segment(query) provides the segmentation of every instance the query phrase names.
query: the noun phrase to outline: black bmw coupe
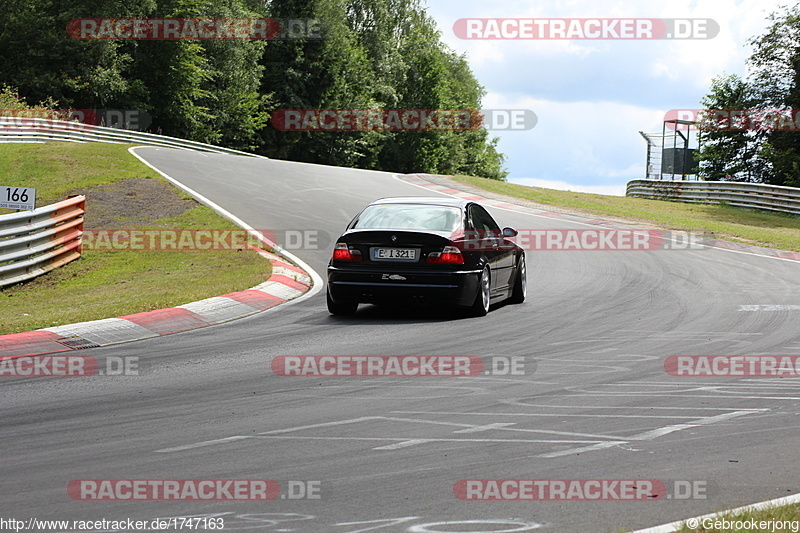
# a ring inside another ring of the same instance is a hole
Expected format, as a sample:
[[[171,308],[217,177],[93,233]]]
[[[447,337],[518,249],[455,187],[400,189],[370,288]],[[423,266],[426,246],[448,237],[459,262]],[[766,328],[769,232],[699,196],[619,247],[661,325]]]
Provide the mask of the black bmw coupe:
[[[380,199],[370,204],[352,220],[336,243],[327,271],[327,303],[329,311],[335,315],[355,314],[359,303],[390,304],[404,302],[440,304],[462,307],[474,316],[485,316],[492,304],[505,300],[515,303],[522,303],[526,296],[526,270],[524,250],[511,240],[518,232],[511,228],[501,229],[484,207],[472,201],[448,198],[399,197]]]

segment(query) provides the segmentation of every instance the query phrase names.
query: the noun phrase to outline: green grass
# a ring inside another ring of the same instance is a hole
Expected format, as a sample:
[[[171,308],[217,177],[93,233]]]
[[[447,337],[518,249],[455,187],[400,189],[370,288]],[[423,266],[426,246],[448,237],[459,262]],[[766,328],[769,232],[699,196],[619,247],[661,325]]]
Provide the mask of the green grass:
[[[75,189],[111,183],[130,178],[145,178],[162,179],[159,174],[142,163],[126,150],[130,147],[126,145],[95,143],[67,143],[54,142],[38,144],[0,144],[0,185],[32,187],[37,190],[37,208],[65,199],[68,192]]]
[[[0,334],[5,334],[123,315],[174,306],[251,287],[267,279],[271,272],[270,262],[251,251],[97,251],[84,251],[81,258],[29,282],[0,289]],[[146,178],[167,182],[127,152],[127,145],[48,143],[32,145],[0,144],[0,185],[18,185],[37,188],[37,206],[43,206],[62,199],[73,189],[106,184],[130,178]],[[194,207],[177,216],[153,219],[145,225],[117,226],[132,229],[181,228],[200,229],[239,229],[206,207],[195,203]],[[176,198],[186,198],[185,194],[173,188]],[[103,210],[104,206],[87,206],[87,211],[93,208]]]
[[[544,204],[567,208],[593,215],[607,216],[655,225],[673,230],[682,230],[708,234],[716,238],[787,250],[800,251],[800,218],[789,215],[768,213],[722,205],[689,204],[685,203],[554,190],[527,186],[468,176],[453,176],[456,181],[489,191],[508,195]]]

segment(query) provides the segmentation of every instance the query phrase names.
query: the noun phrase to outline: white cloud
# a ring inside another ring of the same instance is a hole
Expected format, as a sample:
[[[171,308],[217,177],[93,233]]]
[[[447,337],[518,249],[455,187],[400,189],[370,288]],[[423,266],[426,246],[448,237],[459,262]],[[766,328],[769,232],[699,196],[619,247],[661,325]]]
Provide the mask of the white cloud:
[[[637,131],[660,131],[666,109],[652,109],[615,102],[559,102],[535,99],[522,95],[504,95],[490,92],[486,99],[488,108],[531,109],[537,114],[538,122],[533,130],[504,132],[500,137],[499,149],[508,155],[517,154],[515,161],[509,161],[510,178],[525,177],[556,181],[570,181],[577,176],[583,184],[595,186],[610,183],[626,183],[629,179],[643,178],[646,158],[646,143]],[[493,135],[502,133],[494,130]]]
[[[533,187],[588,193],[618,196],[625,196],[626,189],[625,185],[607,185],[595,186],[577,185],[561,181],[545,180],[534,178],[516,178],[507,180],[511,183]]]
[[[527,108],[535,110],[540,123],[531,132],[499,131],[491,132],[500,138],[499,150],[506,154],[510,179],[532,179],[567,183],[577,187],[610,187],[616,191],[628,180],[643,176],[646,146],[637,131],[661,131],[664,114],[669,109],[700,108],[700,99],[709,92],[711,80],[722,73],[745,75],[745,62],[751,51],[745,42],[763,33],[768,24],[767,15],[777,10],[784,0],[675,0],[665,3],[619,0],[602,3],[586,0],[513,0],[501,3],[489,3],[484,0],[429,0],[429,13],[438,23],[446,43],[458,52],[465,52],[476,76],[488,92],[483,108]],[[715,20],[721,29],[715,38],[706,40],[609,41],[544,41],[540,40],[488,41],[458,39],[453,32],[453,23],[460,18],[511,18],[702,18]]]

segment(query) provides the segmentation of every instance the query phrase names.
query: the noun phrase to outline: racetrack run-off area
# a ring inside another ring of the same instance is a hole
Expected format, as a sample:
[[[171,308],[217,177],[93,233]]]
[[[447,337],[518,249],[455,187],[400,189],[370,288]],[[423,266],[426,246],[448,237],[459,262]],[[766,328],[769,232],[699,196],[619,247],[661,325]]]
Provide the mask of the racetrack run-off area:
[[[796,462],[798,382],[794,377],[678,376],[665,371],[664,362],[673,355],[800,355],[798,262],[699,245],[683,249],[565,251],[528,250],[528,299],[521,305],[499,305],[483,318],[465,318],[427,309],[395,309],[363,305],[354,317],[332,317],[327,311],[323,291],[301,302],[212,327],[83,351],[101,365],[136,357],[138,373],[71,378],[2,378],[4,423],[0,429],[4,459],[4,507],[12,517],[51,519],[222,520],[225,530],[317,532],[607,532],[647,527],[799,492],[800,467]],[[331,237],[297,245],[291,252],[319,274],[324,273],[335,238],[362,207],[380,197],[458,194],[388,173],[150,147],[135,150],[148,163],[232,213],[252,227]],[[486,373],[471,377],[280,376],[270,366],[278,356],[476,356],[484,361]],[[498,205],[487,207],[499,224],[529,231],[599,228],[603,221]],[[490,481],[533,480],[546,489],[535,498]],[[654,490],[631,498],[622,488],[631,483]],[[235,480],[269,480],[253,485],[236,497]],[[187,485],[164,485],[164,480],[194,480],[195,498]],[[133,493],[134,480],[150,480],[149,489]],[[231,480],[226,487],[198,482]],[[511,372],[508,361],[521,363]]]

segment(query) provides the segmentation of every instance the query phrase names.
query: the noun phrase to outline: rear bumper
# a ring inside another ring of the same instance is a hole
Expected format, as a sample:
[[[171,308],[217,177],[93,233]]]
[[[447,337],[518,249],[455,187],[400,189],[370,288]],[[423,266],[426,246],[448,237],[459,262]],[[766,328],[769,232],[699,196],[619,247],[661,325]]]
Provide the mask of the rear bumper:
[[[478,292],[481,270],[465,270],[436,272],[393,269],[351,269],[329,266],[327,271],[329,294],[335,302],[376,303],[400,303],[404,302],[431,303],[468,306],[473,303]]]

